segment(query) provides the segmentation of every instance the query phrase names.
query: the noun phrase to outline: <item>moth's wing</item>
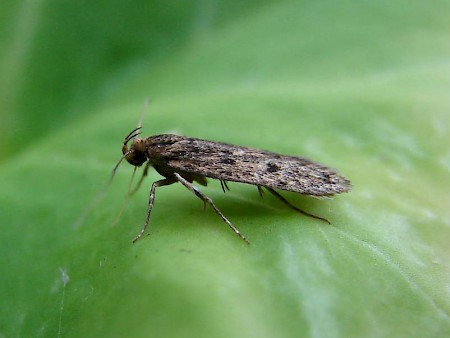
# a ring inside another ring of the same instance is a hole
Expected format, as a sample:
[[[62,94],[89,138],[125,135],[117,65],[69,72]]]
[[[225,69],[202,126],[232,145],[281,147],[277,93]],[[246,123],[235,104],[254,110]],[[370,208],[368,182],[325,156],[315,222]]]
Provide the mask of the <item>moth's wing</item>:
[[[351,186],[350,182],[334,170],[305,158],[281,155],[272,152],[222,143],[190,138],[181,138],[167,147],[164,152],[166,156],[164,160],[170,167],[183,171],[221,180],[239,182],[266,187],[296,192],[303,194],[317,196],[330,196],[350,190]]]

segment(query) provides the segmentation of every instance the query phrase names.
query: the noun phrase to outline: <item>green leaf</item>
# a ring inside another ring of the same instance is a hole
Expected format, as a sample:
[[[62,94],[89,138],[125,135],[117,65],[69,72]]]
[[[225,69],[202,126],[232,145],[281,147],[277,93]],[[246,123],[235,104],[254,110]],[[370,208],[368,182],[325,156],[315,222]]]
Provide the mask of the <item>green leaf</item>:
[[[19,132],[3,135],[0,189],[0,336],[11,337],[126,337],[444,337],[450,334],[449,253],[450,128],[448,86],[450,82],[448,2],[407,1],[366,3],[322,1],[288,1],[269,4],[245,4],[235,17],[236,8],[217,1],[217,8],[204,2],[160,18],[150,31],[142,31],[147,19],[161,17],[162,4],[147,10],[132,23],[139,10],[124,12],[119,27],[106,24],[109,12],[117,21],[121,10],[97,1],[93,13],[105,13],[100,17],[88,15],[89,5],[77,7],[81,12],[54,36],[38,39],[8,74],[17,87],[2,96],[3,115]],[[293,212],[267,193],[262,200],[254,186],[232,183],[226,195],[216,180],[201,188],[252,243],[249,247],[232,232],[215,213],[180,184],[158,188],[148,234],[134,244],[130,243],[145,221],[150,184],[161,177],[152,170],[141,189],[131,199],[119,219],[132,168],[123,163],[104,199],[92,204],[105,185],[119,156],[123,137],[135,127],[147,95],[152,100],[144,119],[144,135],[170,132],[309,157],[337,169],[354,183],[352,192],[324,201],[282,191],[284,197],[303,209],[332,220],[331,226]],[[104,59],[102,48],[72,55],[75,65],[47,62],[33,80],[23,80],[34,60],[43,59],[45,45],[59,43],[72,52],[85,35],[87,47],[102,41],[110,48],[115,40],[126,55],[96,69],[94,64]],[[155,39],[137,51],[116,39],[119,30],[128,38],[139,33],[139,42],[160,35],[164,27],[170,37],[180,36],[167,50],[157,52]],[[41,3],[37,27],[55,24],[51,4]],[[20,11],[11,5],[8,11],[18,14],[2,26],[22,25]],[[59,92],[53,87],[64,78],[72,89]],[[45,115],[24,113],[34,102]],[[84,63],[95,80],[89,86]],[[19,46],[2,38],[7,49]],[[63,4],[56,22],[64,22]],[[77,36],[80,22],[87,26]],[[3,58],[2,70],[12,58]],[[56,83],[44,76],[52,73]],[[16,55],[9,49],[3,54]]]

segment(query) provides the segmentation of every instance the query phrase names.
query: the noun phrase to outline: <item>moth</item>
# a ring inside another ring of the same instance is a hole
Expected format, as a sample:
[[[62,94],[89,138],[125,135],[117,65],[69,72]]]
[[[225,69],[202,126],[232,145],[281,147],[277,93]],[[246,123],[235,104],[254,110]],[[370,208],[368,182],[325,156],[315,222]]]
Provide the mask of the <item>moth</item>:
[[[138,137],[141,133],[140,126],[129,133],[123,141],[122,150],[123,155],[114,168],[112,178],[119,165],[124,159],[135,168],[145,165],[143,173],[135,191],[139,187],[149,168],[153,167],[164,178],[153,183],[150,190],[147,215],[144,226],[133,240],[133,244],[144,234],[149,224],[150,217],[153,207],[157,188],[179,182],[203,201],[205,205],[209,204],[234,233],[247,243],[250,243],[246,238],[228,219],[218,208],[213,201],[195,186],[194,182],[206,187],[208,178],[219,180],[223,191],[229,190],[227,182],[237,182],[255,185],[262,197],[263,188],[272,194],[292,209],[304,215],[329,223],[327,219],[309,213],[293,205],[274,189],[284,190],[317,197],[330,197],[336,194],[347,192],[351,189],[351,182],[333,169],[303,157],[283,155],[268,151],[171,134],[164,134],[147,137]]]

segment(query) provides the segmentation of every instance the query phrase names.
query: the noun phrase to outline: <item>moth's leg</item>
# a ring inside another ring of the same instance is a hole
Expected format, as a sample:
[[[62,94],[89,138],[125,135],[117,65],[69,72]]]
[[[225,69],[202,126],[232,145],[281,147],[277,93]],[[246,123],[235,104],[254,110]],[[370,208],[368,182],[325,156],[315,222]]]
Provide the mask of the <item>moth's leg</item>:
[[[130,191],[128,195],[130,196],[134,194],[140,187],[145,177],[147,176],[150,165],[151,166],[149,162],[147,162],[145,166],[144,170],[135,188],[131,191]]]
[[[243,240],[248,244],[250,244],[250,243],[241,233],[224,215],[216,206],[213,202],[212,199],[205,195],[197,188],[190,182],[185,179],[180,175],[177,173],[175,173],[177,180],[198,197],[205,203],[207,203],[211,205],[215,211],[230,228]]]
[[[285,204],[292,209],[304,215],[317,219],[321,220],[329,224],[332,224],[327,219],[314,215],[302,210],[297,207],[293,205],[289,202],[281,195],[273,189],[272,188],[268,188],[266,187],[267,190],[279,199]]]
[[[129,198],[131,195],[130,193],[132,184],[135,176],[136,170],[137,167],[134,167],[133,170],[132,176],[131,176],[127,191],[127,192],[123,201],[122,206],[120,210],[112,224],[112,225],[116,225],[120,219],[121,217],[121,216],[125,210],[128,203]]]
[[[229,191],[230,190],[228,186],[226,181],[222,180],[220,180],[221,187],[224,193],[226,192],[227,189]]]
[[[259,186],[257,186],[258,192],[261,198],[263,198],[264,191],[261,186],[257,185]]]
[[[146,221],[144,226],[138,234],[133,240],[132,242],[135,243],[143,234],[146,230],[148,226],[151,212],[154,204],[155,194],[156,188],[159,187],[169,185],[177,182],[177,179],[174,177],[169,177],[171,178],[167,178],[154,182],[151,187],[149,199],[148,210]]]

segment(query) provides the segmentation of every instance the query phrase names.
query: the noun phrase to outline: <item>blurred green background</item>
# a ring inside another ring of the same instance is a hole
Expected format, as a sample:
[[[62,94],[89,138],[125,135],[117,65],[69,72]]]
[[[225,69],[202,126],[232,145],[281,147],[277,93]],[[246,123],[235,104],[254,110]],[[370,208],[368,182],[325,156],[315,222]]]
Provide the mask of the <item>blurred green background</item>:
[[[448,211],[450,183],[450,94],[450,1],[216,1],[3,1],[0,6],[0,337],[448,337],[450,333],[450,216]],[[124,163],[104,199],[84,217],[83,213],[103,187],[119,157],[122,138],[135,126],[147,96],[152,100],[144,119],[144,135],[170,132],[306,156],[339,169],[355,186],[351,193],[329,200],[318,200],[286,192],[282,193],[293,203],[333,221],[332,227],[294,213],[267,194],[262,201],[254,187],[230,183],[231,191],[224,195],[217,181],[202,189],[253,243],[246,246],[207,208],[179,184],[159,189],[148,235],[134,245],[130,243],[145,219],[149,187],[159,176],[153,171],[139,192],[133,196],[118,223],[114,222],[122,204],[132,169]]]

